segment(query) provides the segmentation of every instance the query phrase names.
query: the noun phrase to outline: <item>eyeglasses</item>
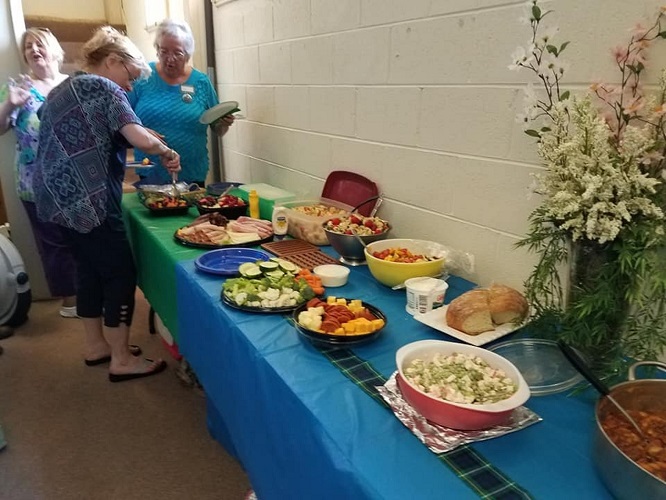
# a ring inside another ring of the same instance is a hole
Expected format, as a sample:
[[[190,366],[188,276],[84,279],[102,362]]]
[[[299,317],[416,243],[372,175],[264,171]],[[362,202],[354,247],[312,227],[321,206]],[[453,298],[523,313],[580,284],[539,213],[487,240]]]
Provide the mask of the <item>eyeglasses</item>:
[[[162,59],[169,59],[182,60],[188,55],[181,51],[177,51],[173,52],[166,50],[167,49],[158,48],[157,53],[158,57]]]
[[[124,61],[120,61],[127,72],[129,80],[130,83],[133,84],[140,78],[140,75],[134,78],[126,65]]]

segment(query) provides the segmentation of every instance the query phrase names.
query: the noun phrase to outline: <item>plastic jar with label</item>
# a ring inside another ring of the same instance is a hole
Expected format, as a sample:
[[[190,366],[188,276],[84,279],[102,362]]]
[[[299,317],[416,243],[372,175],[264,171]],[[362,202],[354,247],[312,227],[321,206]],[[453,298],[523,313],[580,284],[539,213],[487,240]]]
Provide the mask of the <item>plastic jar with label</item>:
[[[276,240],[280,240],[284,238],[288,231],[287,209],[284,207],[278,206],[273,207],[272,222],[273,230]]]

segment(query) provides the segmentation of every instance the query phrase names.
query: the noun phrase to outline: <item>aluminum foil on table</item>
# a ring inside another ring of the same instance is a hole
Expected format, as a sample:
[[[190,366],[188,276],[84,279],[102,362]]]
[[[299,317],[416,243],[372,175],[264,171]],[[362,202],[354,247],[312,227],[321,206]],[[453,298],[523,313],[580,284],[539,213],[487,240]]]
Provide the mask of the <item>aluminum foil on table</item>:
[[[531,410],[523,406],[514,410],[508,423],[504,425],[482,430],[457,430],[445,427],[428,421],[409,404],[405,400],[397,385],[395,371],[383,386],[377,386],[378,391],[382,397],[389,405],[398,419],[422,442],[434,453],[442,453],[450,451],[465,444],[481,441],[497,437],[517,431],[527,427],[542,420],[540,416]]]

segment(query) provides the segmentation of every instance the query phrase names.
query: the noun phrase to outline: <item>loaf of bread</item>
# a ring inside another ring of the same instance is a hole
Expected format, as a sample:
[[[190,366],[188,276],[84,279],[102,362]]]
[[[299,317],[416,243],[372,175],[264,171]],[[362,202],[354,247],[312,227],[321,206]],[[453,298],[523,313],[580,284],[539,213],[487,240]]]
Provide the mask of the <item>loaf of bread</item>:
[[[488,288],[479,288],[465,293],[453,300],[448,306],[446,314],[446,319],[448,326],[470,335],[475,335],[492,330],[498,325],[509,323],[521,323],[528,313],[528,304],[524,296],[514,289],[504,285],[494,284]]]
[[[489,307],[493,322],[497,325],[508,323],[519,323],[523,321],[527,314],[528,310],[528,303],[524,296],[516,290],[508,286],[497,284],[493,284],[489,289]]]
[[[476,335],[486,331],[493,330],[494,326],[488,304],[489,298],[489,293],[487,289],[476,289],[465,293],[453,300],[449,305],[447,309],[446,316],[447,324],[451,327],[455,329],[471,335]]]

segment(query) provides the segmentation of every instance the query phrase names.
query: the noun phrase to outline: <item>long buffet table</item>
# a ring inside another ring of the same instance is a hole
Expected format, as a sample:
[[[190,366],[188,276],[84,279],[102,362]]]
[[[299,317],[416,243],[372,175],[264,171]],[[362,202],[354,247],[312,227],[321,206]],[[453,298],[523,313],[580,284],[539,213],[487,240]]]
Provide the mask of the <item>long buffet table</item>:
[[[287,315],[248,313],[227,307],[220,302],[222,277],[197,272],[193,260],[204,251],[186,248],[173,241],[173,231],[194,218],[194,212],[187,218],[152,217],[130,194],[123,201],[130,235],[140,270],[140,285],[149,302],[177,336],[180,350],[196,372],[207,393],[209,431],[245,468],[260,499],[350,498],[422,499],[443,498],[527,498],[611,498],[595,472],[591,457],[595,395],[557,395],[533,397],[526,404],[544,420],[518,432],[465,447],[443,457],[430,452],[387,408],[357,385],[341,366],[339,354],[322,351],[300,337]],[[361,364],[360,371],[386,379],[395,371],[394,353],[401,345],[426,338],[455,340],[420,323],[406,313],[404,291],[393,291],[377,283],[365,267],[356,267],[346,286],[328,290],[329,294],[362,299],[380,308],[389,318],[384,332],[376,341],[353,349],[348,355]],[[472,287],[471,283],[452,276],[446,302]]]

